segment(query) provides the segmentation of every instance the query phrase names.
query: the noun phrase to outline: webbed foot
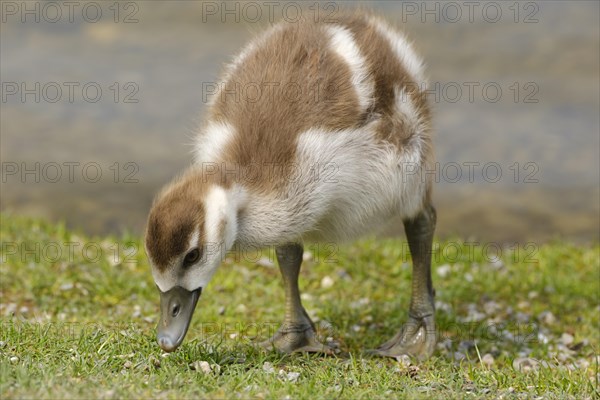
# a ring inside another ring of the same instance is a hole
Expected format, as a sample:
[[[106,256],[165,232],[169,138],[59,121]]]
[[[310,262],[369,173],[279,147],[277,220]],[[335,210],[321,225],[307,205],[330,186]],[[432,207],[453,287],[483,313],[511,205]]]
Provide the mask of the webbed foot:
[[[333,355],[336,348],[332,345],[324,344],[318,341],[316,334],[312,325],[309,322],[308,324],[283,326],[269,339],[260,343],[259,346],[267,350],[276,350],[285,353],[301,352],[318,353]]]
[[[411,317],[394,337],[380,346],[379,348],[369,351],[369,353],[381,356],[390,357],[398,357],[402,355],[407,355],[417,358],[421,360],[429,358],[434,352],[436,343],[436,335],[435,324],[433,315],[429,315],[421,318]]]

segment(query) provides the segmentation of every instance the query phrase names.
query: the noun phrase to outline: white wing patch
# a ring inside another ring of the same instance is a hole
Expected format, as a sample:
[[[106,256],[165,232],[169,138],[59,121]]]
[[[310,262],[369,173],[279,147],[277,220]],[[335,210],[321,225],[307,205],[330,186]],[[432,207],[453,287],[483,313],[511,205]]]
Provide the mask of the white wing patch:
[[[338,26],[329,26],[327,29],[331,37],[331,42],[332,50],[336,52],[348,65],[352,72],[352,84],[354,85],[360,106],[362,111],[365,111],[371,104],[373,100],[374,85],[369,73],[368,67],[365,59],[361,53],[350,31],[344,27]]]
[[[399,32],[391,28],[387,23],[380,19],[373,17],[369,21],[383,37],[387,39],[399,60],[406,70],[419,86],[419,90],[424,91],[427,87],[427,81],[424,75],[423,68],[423,62],[417,54],[408,40]]]
[[[219,162],[219,158],[222,154],[224,148],[230,141],[236,132],[233,127],[227,123],[221,122],[211,122],[197,137],[194,145],[195,161],[196,164]]]

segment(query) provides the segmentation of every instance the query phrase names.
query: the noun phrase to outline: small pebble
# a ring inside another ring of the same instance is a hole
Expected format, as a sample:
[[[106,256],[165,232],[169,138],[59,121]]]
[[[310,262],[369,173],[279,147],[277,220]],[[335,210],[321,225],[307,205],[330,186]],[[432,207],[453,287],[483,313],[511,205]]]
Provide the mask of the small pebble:
[[[443,311],[447,313],[450,313],[452,310],[452,306],[449,304],[439,300],[436,300],[435,303],[435,307],[436,311]]]
[[[552,312],[548,311],[544,311],[538,315],[538,319],[542,322],[547,325],[552,325],[556,322],[556,318]]]
[[[135,305],[134,307],[134,311],[132,315],[132,318],[139,318],[141,315],[141,307],[139,305]]]
[[[537,337],[538,341],[543,344],[547,344],[550,342],[550,338],[544,333],[542,332],[538,332]]]
[[[211,368],[210,364],[206,361],[196,361],[194,362],[189,364],[190,368],[198,372],[202,372],[205,374],[210,374],[211,372]]]
[[[301,299],[305,301],[311,301],[315,298],[309,293],[302,293],[301,295]]]
[[[226,310],[226,307],[222,306],[221,306],[218,311],[218,315],[224,315]]]
[[[576,363],[578,367],[582,369],[586,369],[590,366],[590,362],[588,360],[581,358],[579,359],[578,359]]]
[[[10,356],[10,362],[13,363],[17,363],[19,360],[20,359],[16,356],[12,356],[11,358]]]
[[[518,357],[520,358],[516,358],[513,362],[513,368],[518,371],[522,372],[527,373],[534,371],[538,368],[539,364],[540,363],[536,360],[532,358],[524,357]]]
[[[517,306],[520,309],[527,309],[531,307],[530,303],[527,301],[520,301]]]
[[[128,360],[128,362],[127,360],[124,364],[124,368],[129,369],[133,367],[133,366],[132,362]]]
[[[73,289],[74,286],[73,283],[68,282],[68,283],[63,284],[60,286],[60,290],[63,291],[67,291]]]
[[[204,361],[200,361],[199,364],[199,368],[204,374],[208,374],[212,371],[211,367],[208,362]]]
[[[560,339],[560,341],[563,345],[567,346],[571,345],[574,341],[574,337],[570,334],[565,332],[566,333],[563,333]]]
[[[273,366],[270,362],[265,362],[262,368],[264,372],[269,373],[274,373],[275,371],[274,367]]]
[[[482,357],[481,361],[483,364],[489,367],[490,367],[494,364],[495,360],[493,356],[489,353],[487,353]]]
[[[502,260],[497,256],[494,256],[490,258],[490,264],[494,269],[498,270],[503,268],[504,266],[504,264]]]
[[[282,370],[279,371],[279,376],[280,376],[287,381],[290,382],[294,383],[297,382],[298,378],[299,378],[300,374],[299,372],[286,372]]]
[[[321,283],[321,287],[325,289],[328,288],[332,287],[334,285],[334,281],[331,277],[327,276],[326,276],[322,278]]]
[[[489,315],[493,315],[494,314],[501,309],[501,305],[494,301],[488,301],[484,303],[483,308],[485,313]]]
[[[259,266],[269,268],[274,268],[275,266],[274,262],[268,258],[267,257],[263,257],[259,259],[256,264]]]
[[[303,254],[303,262],[312,261],[313,257],[313,256],[312,252],[308,251],[304,251]]]
[[[448,276],[451,270],[451,266],[448,264],[444,264],[442,265],[437,267],[437,274],[442,278],[444,278]]]

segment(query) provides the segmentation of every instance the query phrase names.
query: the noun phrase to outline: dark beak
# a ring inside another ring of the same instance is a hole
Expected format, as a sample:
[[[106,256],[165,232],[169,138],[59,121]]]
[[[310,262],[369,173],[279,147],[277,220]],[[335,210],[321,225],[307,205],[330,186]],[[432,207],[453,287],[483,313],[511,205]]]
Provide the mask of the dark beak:
[[[165,292],[160,291],[161,313],[160,319],[157,328],[157,339],[160,346],[164,351],[171,352],[177,349],[183,341],[189,327],[196,305],[201,293],[202,287],[192,291],[189,291],[179,286],[177,286]]]

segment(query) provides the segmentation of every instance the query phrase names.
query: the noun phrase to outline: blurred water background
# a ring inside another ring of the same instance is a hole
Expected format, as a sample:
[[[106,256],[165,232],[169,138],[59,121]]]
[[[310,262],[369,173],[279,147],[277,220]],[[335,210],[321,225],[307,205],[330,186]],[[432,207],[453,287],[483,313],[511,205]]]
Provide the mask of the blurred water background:
[[[63,1],[47,7],[45,2],[27,2],[29,9],[39,8],[39,23],[32,14],[23,16],[22,2],[3,2],[0,36],[0,76],[3,90],[0,117],[0,154],[2,162],[1,210],[67,221],[68,225],[92,234],[131,232],[141,234],[154,193],[192,160],[191,139],[202,122],[207,83],[215,82],[221,68],[252,36],[270,24],[269,7],[273,7],[273,20],[294,19],[296,7],[288,2],[252,2],[260,8],[263,17],[255,21],[256,13],[244,2],[157,1],[77,3],[70,22],[69,8]],[[507,2],[454,2],[454,10],[448,3],[373,1],[367,5],[406,32],[427,63],[434,109],[436,154],[440,164],[435,196],[439,216],[438,235],[508,242],[565,238],[579,243],[599,240],[600,58],[600,7],[597,1]],[[324,14],[345,6],[354,7],[361,3],[309,3]],[[386,232],[401,232],[401,225],[396,221]],[[59,85],[63,93],[54,103]],[[103,12],[95,23],[96,9]],[[33,173],[22,175],[24,169],[38,171]],[[223,15],[221,7],[234,11]],[[55,23],[57,9],[63,14]]]

